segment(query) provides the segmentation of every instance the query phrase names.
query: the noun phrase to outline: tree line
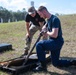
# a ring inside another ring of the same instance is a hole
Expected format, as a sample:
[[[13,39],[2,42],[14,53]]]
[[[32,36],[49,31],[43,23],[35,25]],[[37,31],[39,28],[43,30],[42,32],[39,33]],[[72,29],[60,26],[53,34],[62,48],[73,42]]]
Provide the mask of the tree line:
[[[19,9],[17,12],[10,11],[5,8],[4,9],[1,5],[0,7],[0,23],[2,18],[3,22],[7,22],[10,21],[11,22],[24,20],[25,16],[27,13],[24,7],[21,12]]]

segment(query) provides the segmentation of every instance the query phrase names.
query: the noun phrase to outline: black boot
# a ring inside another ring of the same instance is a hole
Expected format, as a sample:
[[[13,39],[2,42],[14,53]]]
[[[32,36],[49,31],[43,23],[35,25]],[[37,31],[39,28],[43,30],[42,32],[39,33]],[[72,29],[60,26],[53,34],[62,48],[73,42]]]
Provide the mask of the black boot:
[[[47,71],[47,68],[45,60],[44,63],[42,60],[39,65],[38,63],[38,66],[34,69],[32,70],[35,72],[46,71]]]
[[[76,66],[76,60],[72,60],[71,63],[71,65]]]

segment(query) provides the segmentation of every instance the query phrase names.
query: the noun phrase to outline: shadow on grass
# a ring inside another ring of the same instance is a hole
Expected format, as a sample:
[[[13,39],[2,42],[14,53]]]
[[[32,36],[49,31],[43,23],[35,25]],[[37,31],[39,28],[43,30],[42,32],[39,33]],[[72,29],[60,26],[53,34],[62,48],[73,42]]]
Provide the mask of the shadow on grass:
[[[45,71],[39,72],[34,72],[30,71],[32,72],[28,72],[21,74],[18,75],[61,75],[55,72],[49,72],[51,71],[43,72]]]
[[[18,74],[21,75],[76,75],[76,67],[74,66],[70,66],[68,67],[63,67],[59,68],[59,69],[67,71],[68,73],[61,74],[56,72],[46,71],[45,73],[44,71],[40,72],[33,72],[29,70],[29,71],[22,74]],[[60,59],[65,60],[76,60],[76,58],[68,57],[60,57]],[[47,64],[50,65],[52,63],[50,62]]]
[[[70,66],[68,67],[63,67],[59,68],[59,69],[67,71],[68,73],[61,74],[56,72],[47,71],[45,72],[32,72],[30,69],[29,71],[22,74],[18,74],[21,75],[76,75],[76,67],[74,66]],[[60,57],[60,59],[65,60],[76,60],[76,58],[68,57]],[[52,63],[50,62],[47,64],[50,65]],[[13,60],[13,59],[12,58],[12,60]]]
[[[7,49],[5,50],[0,51],[0,54],[2,54],[9,51],[15,51],[15,49],[8,49],[10,50]]]
[[[67,74],[67,73],[62,74],[65,75],[76,75],[76,65],[72,65],[74,66],[65,67],[61,67],[58,69],[64,70],[70,73]],[[76,62],[76,58],[74,57],[60,57],[60,59],[65,60],[71,60],[69,61],[75,60]]]
[[[60,59],[65,60],[76,60],[76,57],[60,57]]]

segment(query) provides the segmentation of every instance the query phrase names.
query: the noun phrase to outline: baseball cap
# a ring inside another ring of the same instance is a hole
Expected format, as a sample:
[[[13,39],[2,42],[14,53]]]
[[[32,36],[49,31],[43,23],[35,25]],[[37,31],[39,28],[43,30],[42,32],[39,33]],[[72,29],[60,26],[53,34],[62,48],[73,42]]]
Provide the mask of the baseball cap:
[[[36,11],[34,7],[30,7],[28,10],[28,14],[32,14],[36,12],[34,11]]]

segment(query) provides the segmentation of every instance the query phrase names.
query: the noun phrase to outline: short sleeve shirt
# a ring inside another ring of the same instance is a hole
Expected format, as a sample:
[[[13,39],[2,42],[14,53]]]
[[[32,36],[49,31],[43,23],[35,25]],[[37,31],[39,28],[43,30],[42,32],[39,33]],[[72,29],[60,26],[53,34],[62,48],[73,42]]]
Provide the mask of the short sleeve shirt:
[[[35,17],[33,17],[28,14],[26,15],[25,20],[27,22],[31,22],[35,25],[40,26],[39,23],[40,22],[46,21],[44,19],[40,17],[38,13],[36,11],[36,13]]]
[[[49,20],[48,18],[48,29],[51,33],[53,27],[54,28],[59,28],[58,35],[57,39],[58,38],[62,38],[62,32],[60,20],[59,21],[58,17],[54,16],[53,14]],[[51,38],[51,37],[50,36],[50,38]]]

